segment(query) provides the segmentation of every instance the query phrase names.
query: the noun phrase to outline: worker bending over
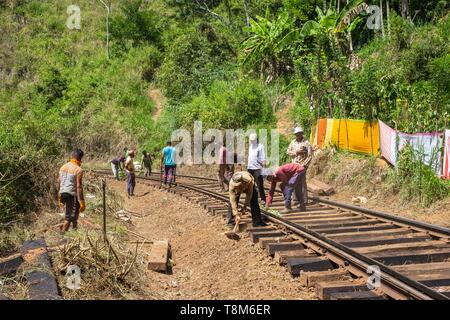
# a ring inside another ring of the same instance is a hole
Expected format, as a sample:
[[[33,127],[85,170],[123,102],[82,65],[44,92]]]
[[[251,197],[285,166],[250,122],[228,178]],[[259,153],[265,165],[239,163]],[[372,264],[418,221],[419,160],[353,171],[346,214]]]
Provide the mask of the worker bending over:
[[[274,174],[268,174],[267,179],[271,184],[271,185],[267,199],[267,203],[266,207],[267,209],[272,202],[277,183],[281,181],[280,187],[284,195],[284,202],[285,208],[281,213],[287,213],[292,211],[291,203],[292,193],[294,192],[297,199],[299,203],[298,208],[302,211],[306,211],[305,197],[303,194],[302,184],[302,180],[305,174],[305,170],[303,166],[297,163],[289,163],[280,167],[276,170]]]
[[[65,220],[61,228],[62,233],[68,231],[71,223],[74,229],[76,230],[79,213],[84,212],[86,207],[83,192],[82,178],[83,172],[81,165],[81,161],[84,155],[83,150],[77,149],[71,153],[71,160],[60,168],[57,188],[58,190],[58,198],[60,207],[65,206]]]
[[[245,214],[248,206],[250,204],[252,220],[253,226],[255,227],[264,225],[261,218],[260,208],[258,202],[258,195],[257,191],[255,187],[255,182],[253,176],[248,172],[244,171],[240,171],[233,174],[229,184],[229,197],[231,206],[228,210],[228,223],[234,218],[236,226],[238,225],[240,220],[240,214],[239,216],[238,205],[239,199],[241,194],[246,194],[245,200],[244,207],[241,214]]]
[[[118,156],[111,161],[111,166],[114,178],[118,181],[120,180],[119,171],[119,170],[123,170],[123,169],[126,159],[124,156]]]

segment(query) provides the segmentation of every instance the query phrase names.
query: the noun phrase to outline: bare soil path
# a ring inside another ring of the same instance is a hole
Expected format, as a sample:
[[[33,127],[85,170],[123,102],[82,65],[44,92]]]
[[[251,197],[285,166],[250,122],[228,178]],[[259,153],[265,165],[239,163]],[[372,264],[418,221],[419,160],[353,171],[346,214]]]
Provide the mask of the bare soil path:
[[[151,292],[162,299],[314,299],[314,293],[300,285],[298,279],[292,278],[285,268],[278,265],[257,245],[252,244],[250,240],[246,237],[237,242],[230,240],[222,234],[228,230],[221,218],[211,216],[201,208],[176,195],[147,186],[137,185],[136,190],[137,197],[130,200],[125,199],[125,209],[140,213],[147,217],[134,219],[135,231],[152,240],[170,239],[175,265],[171,275],[148,271],[148,285]],[[111,182],[111,186],[123,194],[125,189],[125,182]]]
[[[160,89],[154,88],[149,88],[147,95],[155,104],[155,108],[152,114],[152,118],[155,122],[156,121],[158,120],[162,112],[164,106],[166,102],[166,99]]]

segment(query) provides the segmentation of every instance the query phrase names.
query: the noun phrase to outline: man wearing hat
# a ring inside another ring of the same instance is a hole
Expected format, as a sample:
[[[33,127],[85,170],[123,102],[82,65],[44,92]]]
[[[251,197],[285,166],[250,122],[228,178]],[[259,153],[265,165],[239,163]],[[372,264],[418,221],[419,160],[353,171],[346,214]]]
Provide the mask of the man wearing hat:
[[[302,174],[300,183],[302,190],[303,199],[305,204],[307,203],[307,190],[306,175],[306,171],[312,159],[312,148],[309,142],[304,138],[303,129],[300,127],[295,127],[294,132],[296,139],[292,140],[287,150],[287,154],[291,157],[292,163],[296,163],[302,165],[305,170],[305,174]]]
[[[249,142],[248,161],[247,168],[248,172],[252,175],[257,185],[260,198],[262,203],[265,204],[266,198],[264,187],[264,180],[262,174],[262,169],[266,164],[266,160],[264,147],[258,140],[256,133],[252,133],[249,137]]]
[[[255,182],[253,176],[248,172],[240,171],[233,174],[229,184],[229,198],[231,206],[231,211],[229,207],[228,218],[228,223],[232,223],[234,218],[236,224],[238,224],[240,219],[239,217],[238,204],[241,193],[246,195],[245,200],[244,206],[243,213],[245,213],[248,206],[250,204],[251,213],[253,226],[255,227],[263,225],[261,217],[260,208],[258,202],[258,194],[255,187]]]

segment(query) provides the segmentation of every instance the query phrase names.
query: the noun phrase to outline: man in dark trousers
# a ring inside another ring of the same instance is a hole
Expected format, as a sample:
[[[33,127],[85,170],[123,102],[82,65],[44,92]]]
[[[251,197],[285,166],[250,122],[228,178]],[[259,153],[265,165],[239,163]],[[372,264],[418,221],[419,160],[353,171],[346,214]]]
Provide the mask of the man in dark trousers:
[[[175,161],[176,154],[176,150],[172,145],[171,141],[168,141],[166,147],[162,149],[161,168],[164,166],[164,181],[163,179],[164,186],[167,186],[167,182],[169,182],[169,187],[171,187],[173,182],[174,184],[175,182],[176,168],[176,159]]]
[[[292,211],[291,203],[292,193],[294,193],[299,203],[298,208],[302,211],[306,211],[306,207],[305,198],[303,194],[302,185],[302,180],[305,174],[305,170],[303,166],[297,163],[288,163],[278,168],[274,174],[267,175],[267,180],[271,182],[271,186],[269,192],[269,194],[267,198],[266,209],[269,207],[272,201],[276,187],[278,182],[280,182],[280,187],[284,195],[285,209],[281,213],[288,213]]]
[[[228,237],[236,240],[240,238],[236,233],[240,220],[240,215],[238,207],[239,198],[241,194],[245,194],[245,200],[244,207],[241,214],[245,214],[249,203],[251,212],[253,226],[255,227],[264,225],[261,218],[261,214],[258,199],[258,193],[255,186],[255,182],[253,176],[248,172],[244,171],[240,171],[233,174],[229,184],[229,196],[231,208],[228,212],[228,222],[231,223],[234,217],[235,227],[233,231],[227,234]]]
[[[61,228],[62,233],[68,231],[71,223],[73,228],[76,230],[79,213],[85,211],[86,206],[83,193],[83,186],[82,179],[83,171],[81,167],[81,162],[84,155],[83,150],[77,149],[72,152],[70,161],[60,168],[57,188],[58,190],[58,196],[59,204],[61,207],[65,204],[65,220]]]

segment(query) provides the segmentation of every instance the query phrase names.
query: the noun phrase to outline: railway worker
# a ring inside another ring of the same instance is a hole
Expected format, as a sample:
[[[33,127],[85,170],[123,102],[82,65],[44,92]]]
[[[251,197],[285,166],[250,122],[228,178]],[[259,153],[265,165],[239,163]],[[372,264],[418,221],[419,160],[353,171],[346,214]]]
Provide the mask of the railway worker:
[[[218,173],[218,178],[219,186],[222,191],[227,191],[228,187],[228,182],[226,179],[226,174],[229,170],[229,168],[227,158],[228,155],[227,150],[223,143],[220,143],[220,147],[218,151],[218,166],[219,164]]]
[[[304,138],[303,130],[301,127],[297,127],[293,130],[296,138],[292,140],[287,150],[287,154],[291,157],[293,163],[297,163],[303,166],[305,170],[305,174],[301,178],[300,182],[302,190],[302,194],[304,198],[304,203],[307,204],[307,190],[306,171],[312,159],[313,153],[312,147],[310,143]]]
[[[306,210],[306,204],[304,201],[303,190],[301,186],[302,176],[306,175],[305,174],[305,170],[303,166],[297,163],[289,163],[280,167],[272,174],[267,175],[267,179],[271,184],[267,201],[266,210],[272,202],[277,183],[281,181],[280,187],[284,195],[284,202],[285,208],[281,213],[287,213],[292,211],[291,202],[293,191],[299,203],[298,207],[302,212]]]
[[[111,166],[113,174],[113,175],[118,182],[119,180],[119,170],[123,170],[123,169],[126,159],[124,156],[118,156],[111,161]]]
[[[141,160],[141,165],[144,169],[144,175],[145,177],[149,177],[151,175],[152,161],[153,161],[151,155],[147,151],[143,151],[142,162]]]
[[[233,219],[236,226],[238,225],[240,220],[240,216],[238,208],[238,204],[239,200],[241,194],[245,194],[245,200],[244,207],[241,214],[245,214],[248,206],[250,205],[253,227],[264,225],[261,218],[260,208],[258,202],[258,194],[255,187],[255,181],[253,177],[249,172],[243,171],[239,171],[234,173],[230,181],[229,186],[229,199],[231,206],[228,210],[228,224],[233,223]]]
[[[164,166],[164,181],[163,179],[164,186],[167,186],[167,182],[169,181],[169,187],[171,187],[175,180],[176,169],[176,165],[175,158],[176,150],[172,145],[171,141],[168,141],[166,147],[162,149],[161,168]]]
[[[133,197],[134,195],[134,191],[136,183],[135,178],[135,169],[134,162],[133,162],[136,152],[134,149],[132,149],[128,151],[128,156],[125,162],[125,170],[127,177],[127,192],[128,198]]]
[[[262,170],[266,164],[266,160],[264,146],[258,142],[258,139],[256,133],[252,133],[249,137],[249,144],[248,159],[247,170],[254,178],[258,187],[259,195],[262,203],[264,204],[266,203],[266,199],[264,187],[264,180],[262,174]]]
[[[72,222],[72,228],[76,230],[79,213],[85,211],[86,206],[83,193],[83,183],[82,181],[83,171],[81,167],[81,162],[84,155],[83,150],[77,149],[71,153],[71,160],[60,168],[57,188],[58,190],[58,198],[60,207],[65,206],[65,220],[61,228],[61,232],[67,232]]]

